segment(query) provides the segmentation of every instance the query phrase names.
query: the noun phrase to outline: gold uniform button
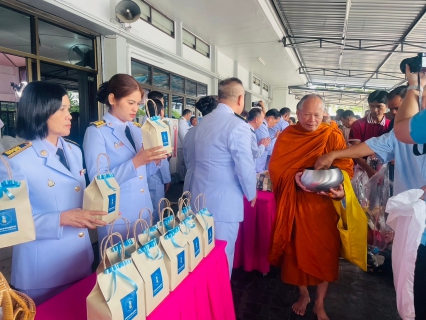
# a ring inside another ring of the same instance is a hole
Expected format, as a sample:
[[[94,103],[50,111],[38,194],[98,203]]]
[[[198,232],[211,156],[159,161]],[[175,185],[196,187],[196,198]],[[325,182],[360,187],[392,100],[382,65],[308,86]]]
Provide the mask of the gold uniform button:
[[[141,189],[140,192],[143,193],[144,193],[144,189]]]
[[[82,232],[81,231],[78,235],[80,238],[84,236],[84,233]]]
[[[82,189],[78,186],[76,186],[75,189],[76,192],[80,191]]]
[[[143,176],[141,175],[140,174],[139,179],[143,179]]]

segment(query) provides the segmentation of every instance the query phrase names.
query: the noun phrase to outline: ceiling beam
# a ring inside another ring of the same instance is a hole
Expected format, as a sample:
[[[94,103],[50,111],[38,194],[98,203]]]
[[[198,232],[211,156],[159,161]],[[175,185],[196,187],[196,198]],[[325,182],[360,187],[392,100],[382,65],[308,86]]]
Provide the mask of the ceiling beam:
[[[303,66],[299,68],[299,74],[305,74],[309,73],[310,75],[325,76],[341,77],[358,78],[364,78],[372,75],[375,79],[392,80],[399,80],[404,81],[405,79],[404,75],[400,72],[382,72],[374,70],[364,70],[332,68],[325,68],[309,67]]]

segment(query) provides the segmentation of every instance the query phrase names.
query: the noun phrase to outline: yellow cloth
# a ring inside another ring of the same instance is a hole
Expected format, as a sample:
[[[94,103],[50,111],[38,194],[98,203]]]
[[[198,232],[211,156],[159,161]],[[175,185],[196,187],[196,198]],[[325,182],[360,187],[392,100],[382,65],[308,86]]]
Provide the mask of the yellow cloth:
[[[338,229],[340,233],[341,245],[341,256],[350,262],[360,267],[362,270],[367,271],[367,234],[368,228],[366,215],[359,203],[353,190],[349,176],[343,169],[342,171],[344,178],[344,186],[346,198],[346,210],[343,206],[341,202],[334,201],[333,203],[340,217],[338,224]]]

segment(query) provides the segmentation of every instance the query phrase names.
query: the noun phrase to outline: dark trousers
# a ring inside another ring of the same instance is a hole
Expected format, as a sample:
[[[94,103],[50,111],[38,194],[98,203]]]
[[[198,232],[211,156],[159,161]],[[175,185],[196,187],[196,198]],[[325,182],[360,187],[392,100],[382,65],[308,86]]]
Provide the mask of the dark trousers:
[[[416,320],[426,320],[426,247],[421,244],[418,249],[417,257],[415,265],[414,280],[414,304],[415,308]]]

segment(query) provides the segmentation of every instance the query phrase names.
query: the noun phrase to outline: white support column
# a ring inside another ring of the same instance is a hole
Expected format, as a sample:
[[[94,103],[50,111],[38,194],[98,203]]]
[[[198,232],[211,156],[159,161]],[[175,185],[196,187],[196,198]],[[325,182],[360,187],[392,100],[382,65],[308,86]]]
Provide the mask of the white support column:
[[[175,31],[176,49],[176,55],[180,57],[183,57],[183,45],[182,22],[178,20],[176,20],[175,23]]]

